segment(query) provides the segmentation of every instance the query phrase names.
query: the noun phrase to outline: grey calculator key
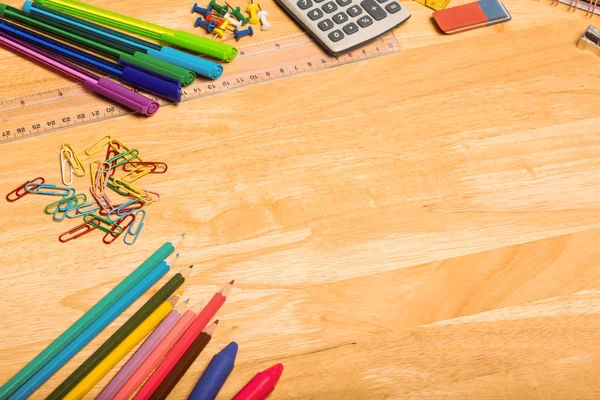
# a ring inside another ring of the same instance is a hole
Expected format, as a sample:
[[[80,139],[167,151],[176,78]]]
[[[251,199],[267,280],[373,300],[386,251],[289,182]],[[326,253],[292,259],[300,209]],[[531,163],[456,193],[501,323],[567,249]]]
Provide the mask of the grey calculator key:
[[[384,3],[388,1],[389,0],[377,0],[379,4],[380,2],[380,4],[383,3]]]
[[[339,13],[334,15],[332,18],[337,24],[340,24],[345,22],[348,21],[348,15],[343,12],[341,12]]]
[[[355,5],[347,9],[347,13],[352,17],[354,17],[359,15],[362,13],[362,9],[359,7]]]
[[[383,9],[373,0],[363,0],[360,4],[369,14],[373,19],[378,21],[384,19],[387,15]]]
[[[336,42],[344,38],[344,34],[339,30],[335,30],[328,35],[329,39],[333,41],[334,42]]]
[[[357,20],[357,21],[360,26],[364,28],[373,24],[373,20],[370,16],[366,15]]]
[[[328,12],[326,13],[331,13],[337,10],[337,5],[332,1],[330,1],[322,6],[323,11]]]
[[[313,6],[313,2],[310,0],[299,0],[296,4],[301,10],[305,10]]]
[[[351,4],[352,0],[336,0],[336,1],[339,6],[344,7],[350,4]]]
[[[333,23],[330,19],[326,19],[320,22],[319,22],[318,26],[322,31],[326,31],[332,28],[333,27]]]
[[[392,2],[385,6],[385,9],[391,14],[393,14],[401,10],[401,7],[399,3],[395,1]]]
[[[324,1],[325,0],[314,0],[315,3],[320,3]]]
[[[346,34],[351,35],[357,32],[359,28],[358,27],[354,22],[351,22],[343,27],[343,30]]]
[[[309,18],[314,21],[324,16],[323,12],[320,9],[316,8],[311,10],[308,13]]]

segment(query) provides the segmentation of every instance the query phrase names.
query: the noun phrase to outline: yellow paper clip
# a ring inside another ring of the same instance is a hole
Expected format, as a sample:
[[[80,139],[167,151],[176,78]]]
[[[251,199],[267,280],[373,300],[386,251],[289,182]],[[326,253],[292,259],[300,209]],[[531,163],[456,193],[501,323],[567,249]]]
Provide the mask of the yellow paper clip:
[[[109,143],[109,145],[111,148],[119,153],[128,152],[132,150],[131,148],[127,146],[117,139],[113,138]],[[144,161],[139,157],[139,154],[136,157],[131,159],[132,160]]]
[[[145,204],[149,204],[153,202],[153,199],[151,195],[145,191],[119,179],[114,179],[114,182],[117,187],[127,192],[132,196],[142,200]]]
[[[73,169],[74,174],[81,177],[85,176],[86,170],[83,164],[72,147],[69,143],[62,143],[62,149],[64,150],[65,158],[71,165]]]
[[[127,173],[121,177],[121,180],[128,183],[131,183],[139,179],[153,171],[154,168],[151,166],[144,166],[143,165],[135,167],[135,169]]]
[[[112,139],[110,135],[107,135],[102,137],[95,142],[88,146],[82,151],[78,155],[81,161],[86,161],[92,156],[98,153],[104,149],[110,143]]]

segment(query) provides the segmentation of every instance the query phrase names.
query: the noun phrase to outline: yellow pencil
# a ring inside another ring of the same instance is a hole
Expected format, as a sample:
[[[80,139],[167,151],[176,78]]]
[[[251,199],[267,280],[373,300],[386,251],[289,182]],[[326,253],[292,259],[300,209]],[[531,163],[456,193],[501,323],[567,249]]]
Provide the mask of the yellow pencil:
[[[179,295],[175,295],[160,305],[141,323],[111,352],[74,387],[67,394],[63,400],[78,400],[82,398],[121,360],[141,341],[170,313],[179,299]]]

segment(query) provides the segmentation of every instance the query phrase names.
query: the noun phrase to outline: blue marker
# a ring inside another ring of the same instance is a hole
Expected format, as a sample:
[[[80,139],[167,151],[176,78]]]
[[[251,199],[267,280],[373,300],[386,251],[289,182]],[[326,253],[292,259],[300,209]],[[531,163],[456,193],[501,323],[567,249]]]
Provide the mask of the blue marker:
[[[0,20],[0,31],[10,36],[27,42],[41,49],[49,51],[76,64],[117,78],[123,82],[138,88],[155,94],[161,97],[177,102],[181,102],[181,92],[179,82],[175,80],[127,63],[117,64],[93,55],[71,46],[42,35],[30,30],[4,20]]]
[[[233,369],[238,349],[237,343],[232,342],[213,357],[210,363],[202,375],[188,399],[189,400],[211,400],[215,399],[220,390],[229,376]]]
[[[160,46],[155,44],[102,26],[64,13],[34,3],[30,1],[25,1],[23,8],[23,12],[34,18],[42,21],[48,24],[65,29],[66,26],[71,30],[75,30],[79,32],[85,32],[86,35],[92,35],[100,42],[107,42],[118,43],[122,46],[127,46],[148,55],[195,72],[195,73],[211,79],[218,79],[221,75],[223,71],[223,67],[219,64],[172,48],[167,46]]]

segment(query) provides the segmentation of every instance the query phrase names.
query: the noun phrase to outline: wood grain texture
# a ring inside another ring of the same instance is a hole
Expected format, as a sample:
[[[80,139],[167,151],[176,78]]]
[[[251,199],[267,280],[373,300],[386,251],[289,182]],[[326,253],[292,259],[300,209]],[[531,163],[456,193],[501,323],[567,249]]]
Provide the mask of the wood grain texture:
[[[0,193],[6,193],[24,181],[43,174],[49,182],[59,182],[58,145],[68,140],[77,149],[108,132],[139,149],[146,158],[169,163],[168,175],[147,177],[143,185],[162,193],[162,200],[149,208],[145,230],[135,246],[103,245],[97,234],[63,245],[56,238],[68,225],[50,222],[41,211],[47,200],[30,195],[14,204],[0,202],[1,275],[0,382],[6,381],[166,239],[186,231],[179,266],[194,263],[196,273],[186,282],[186,293],[194,302],[209,296],[233,277],[237,285],[220,313],[220,330],[170,397],[185,400],[212,355],[233,339],[240,344],[238,364],[219,397],[227,400],[258,371],[280,361],[286,368],[272,399],[594,399],[600,397],[595,371],[600,367],[600,249],[600,157],[598,98],[600,91],[600,59],[575,48],[576,39],[593,20],[537,0],[505,0],[512,22],[452,36],[438,34],[430,19],[431,10],[406,2],[414,16],[395,32],[403,49],[399,54],[257,86],[164,109],[151,119],[125,117],[3,145],[0,174]],[[93,3],[192,32],[189,4],[179,0],[101,1]],[[1,97],[19,93],[19,75],[30,68],[47,87],[55,87],[62,79],[5,51],[0,51]],[[33,395],[35,399],[47,395],[146,300],[149,292]],[[253,37],[257,41],[298,31],[271,1],[260,2],[272,14],[273,30]],[[115,369],[85,398],[93,398],[115,373]],[[76,186],[83,190],[88,182],[80,178]]]

